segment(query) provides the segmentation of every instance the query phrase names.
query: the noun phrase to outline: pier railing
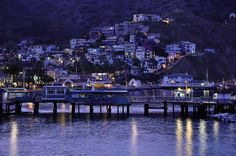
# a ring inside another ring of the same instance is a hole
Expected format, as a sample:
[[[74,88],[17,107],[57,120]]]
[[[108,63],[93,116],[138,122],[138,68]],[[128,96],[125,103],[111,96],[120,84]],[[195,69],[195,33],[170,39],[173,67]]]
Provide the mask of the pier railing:
[[[128,96],[129,101],[134,104],[137,103],[161,103],[165,102],[170,103],[188,103],[201,104],[205,103],[210,104],[215,104],[221,102],[210,97],[183,97],[185,98],[173,97],[153,96]],[[232,101],[228,100],[225,100],[227,101],[221,101],[225,103],[229,103]]]

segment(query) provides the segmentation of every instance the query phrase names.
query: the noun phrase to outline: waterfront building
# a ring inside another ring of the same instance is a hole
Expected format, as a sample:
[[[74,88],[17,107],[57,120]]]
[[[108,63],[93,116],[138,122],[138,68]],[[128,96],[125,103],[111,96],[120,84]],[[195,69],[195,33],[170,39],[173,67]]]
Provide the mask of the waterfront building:
[[[186,73],[187,74],[181,73],[175,73],[173,74],[168,74],[164,76],[161,84],[163,86],[185,86],[189,84],[189,83],[193,81],[193,76]]]

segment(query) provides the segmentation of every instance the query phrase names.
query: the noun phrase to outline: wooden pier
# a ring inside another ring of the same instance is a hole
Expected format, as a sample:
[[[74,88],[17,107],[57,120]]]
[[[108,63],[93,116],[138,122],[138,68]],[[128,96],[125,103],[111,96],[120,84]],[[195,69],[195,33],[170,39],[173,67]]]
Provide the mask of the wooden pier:
[[[96,91],[88,90],[72,90],[68,93],[66,87],[57,87],[60,92],[55,91],[53,94],[42,94],[42,92],[36,92],[32,91],[28,92],[24,91],[22,92],[23,96],[21,97],[17,97],[5,104],[5,110],[3,107],[3,103],[0,104],[0,114],[5,113],[9,114],[11,113],[22,114],[22,103],[30,102],[34,104],[34,115],[38,115],[40,112],[39,108],[40,104],[44,103],[53,104],[53,109],[52,111],[55,116],[59,112],[57,107],[58,103],[65,103],[71,105],[71,115],[74,117],[76,114],[76,107],[79,116],[80,110],[81,105],[89,107],[89,114],[92,115],[94,114],[94,109],[99,107],[99,114],[106,113],[110,116],[114,112],[120,114],[129,116],[130,112],[130,106],[135,105],[142,105],[144,109],[144,115],[147,116],[150,114],[150,110],[163,110],[164,117],[165,115],[166,117],[171,107],[173,115],[175,115],[176,107],[180,107],[181,117],[187,117],[190,111],[195,115],[201,117],[206,117],[208,112],[213,111],[216,113],[231,112],[235,112],[235,108],[236,104],[235,101],[218,101],[211,98],[196,97],[186,98],[165,97],[157,96],[128,96],[126,90],[94,90]],[[115,108],[116,112],[111,110]],[[105,112],[103,109],[105,106]]]

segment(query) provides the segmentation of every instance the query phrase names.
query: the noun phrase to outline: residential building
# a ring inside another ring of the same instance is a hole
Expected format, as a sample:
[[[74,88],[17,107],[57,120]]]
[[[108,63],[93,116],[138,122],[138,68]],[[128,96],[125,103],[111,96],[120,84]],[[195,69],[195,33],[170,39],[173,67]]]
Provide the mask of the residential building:
[[[206,48],[205,50],[204,48],[204,52],[207,53],[216,53],[215,49],[210,48]]]
[[[130,35],[129,42],[134,43],[135,43],[135,35]]]
[[[153,41],[157,44],[161,43],[160,42],[160,34],[154,33],[151,33],[147,34],[147,36],[148,40]]]
[[[236,19],[236,13],[232,12],[231,14],[230,12],[229,18],[232,19]]]
[[[144,71],[142,71],[146,74],[151,74],[157,71],[157,66],[156,62],[154,62],[150,60],[148,60],[148,59],[144,61],[143,67]]]
[[[123,45],[113,45],[112,48],[112,50],[116,52],[121,51],[125,51],[125,46]]]
[[[115,30],[114,26],[110,26],[106,27],[102,27],[101,29],[101,33],[108,37],[109,36],[113,36],[115,32]]]
[[[81,38],[79,39],[71,39],[70,42],[70,47],[71,49],[75,49],[76,47],[83,46],[86,44],[86,39]]]
[[[133,59],[135,56],[136,47],[135,43],[126,43],[124,46],[125,53],[125,57],[128,59]]]
[[[181,48],[179,44],[169,44],[171,45],[166,45],[166,47],[165,52],[168,53],[168,57],[167,57],[169,62],[171,62],[175,60],[181,53],[182,49],[181,51]]]
[[[146,52],[145,47],[144,47],[138,46],[140,47],[137,47],[135,54],[136,58],[140,60],[140,61],[144,61],[146,57],[145,56]]]
[[[115,34],[117,35],[121,35],[123,36],[129,34],[134,34],[135,32],[136,25],[131,23],[127,21],[124,22],[119,24],[115,24]]]
[[[141,81],[139,80],[131,79],[128,84],[129,86],[134,87],[141,87],[142,85]]]
[[[183,53],[188,54],[192,54],[196,53],[196,45],[197,44],[186,41],[181,41],[180,43],[180,47]]]
[[[193,76],[186,73],[187,74],[181,73],[175,73],[173,74],[168,74],[164,76],[161,84],[163,86],[188,86],[193,80]]]
[[[141,22],[148,21],[157,22],[161,21],[161,16],[156,14],[134,14],[133,17],[133,22]]]
[[[166,68],[167,62],[167,61],[166,57],[156,56],[155,59],[157,62],[158,69]]]

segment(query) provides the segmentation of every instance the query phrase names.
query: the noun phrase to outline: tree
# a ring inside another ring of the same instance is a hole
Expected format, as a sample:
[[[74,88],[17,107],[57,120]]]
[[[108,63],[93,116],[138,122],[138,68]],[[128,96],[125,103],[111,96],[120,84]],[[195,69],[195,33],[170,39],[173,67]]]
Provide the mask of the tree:
[[[13,83],[16,82],[18,86],[17,75],[19,75],[20,72],[23,71],[23,67],[22,63],[19,59],[15,58],[11,58],[13,59],[9,59],[7,63],[5,64],[4,73],[8,75],[12,78]]]

